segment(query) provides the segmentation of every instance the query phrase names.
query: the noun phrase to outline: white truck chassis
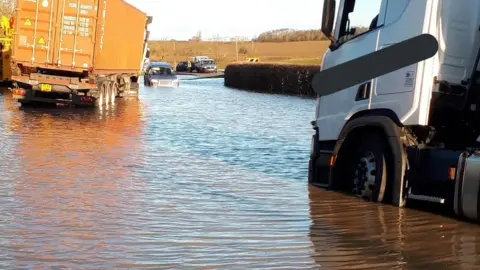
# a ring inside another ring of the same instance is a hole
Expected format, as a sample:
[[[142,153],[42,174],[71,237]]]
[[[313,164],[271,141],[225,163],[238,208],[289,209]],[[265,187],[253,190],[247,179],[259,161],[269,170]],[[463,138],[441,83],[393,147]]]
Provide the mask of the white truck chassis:
[[[480,134],[480,114],[477,110],[480,104],[480,78],[478,68],[480,53],[480,1],[476,0],[379,0],[379,9],[368,31],[355,36],[355,28],[350,27],[349,15],[362,4],[373,5],[373,0],[339,0],[337,9],[335,0],[325,0],[321,31],[331,39],[331,44],[323,59],[322,70],[327,69],[421,34],[430,34],[438,40],[439,50],[435,56],[409,66],[328,95],[318,97],[315,118],[312,122],[314,132],[310,156],[308,182],[314,185],[355,195],[376,202],[388,203],[402,208],[410,201],[420,201],[437,204],[451,210],[459,217],[476,221],[480,220],[480,149],[477,140]],[[356,71],[351,69],[345,76]]]

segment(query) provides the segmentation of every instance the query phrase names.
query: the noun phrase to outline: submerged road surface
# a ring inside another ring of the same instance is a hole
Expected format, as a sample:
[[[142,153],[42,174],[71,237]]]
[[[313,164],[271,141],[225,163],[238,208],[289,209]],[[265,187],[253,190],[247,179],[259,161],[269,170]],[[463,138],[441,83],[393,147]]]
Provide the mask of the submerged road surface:
[[[113,106],[99,110],[43,109],[20,109],[8,94],[0,97],[0,269],[110,269],[114,268],[193,269],[472,269],[480,265],[477,254],[480,250],[480,227],[418,211],[360,202],[355,199],[309,187],[306,183],[311,129],[309,123],[314,115],[314,100],[259,94],[224,88],[222,79],[182,81],[179,89],[141,89],[139,98],[119,101]]]

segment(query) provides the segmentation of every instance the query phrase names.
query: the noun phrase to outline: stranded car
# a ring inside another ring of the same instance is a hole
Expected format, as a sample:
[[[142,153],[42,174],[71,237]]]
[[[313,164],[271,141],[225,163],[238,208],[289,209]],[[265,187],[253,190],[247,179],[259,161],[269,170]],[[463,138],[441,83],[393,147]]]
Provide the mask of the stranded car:
[[[168,63],[164,62],[151,62],[146,69],[144,78],[144,82],[145,86],[154,87],[179,87],[179,81],[177,75],[173,71],[172,67]]]
[[[201,60],[197,65],[196,63],[196,68],[197,72],[204,73],[215,72],[216,74],[217,70],[217,66],[215,60],[211,59],[204,59],[206,60]]]

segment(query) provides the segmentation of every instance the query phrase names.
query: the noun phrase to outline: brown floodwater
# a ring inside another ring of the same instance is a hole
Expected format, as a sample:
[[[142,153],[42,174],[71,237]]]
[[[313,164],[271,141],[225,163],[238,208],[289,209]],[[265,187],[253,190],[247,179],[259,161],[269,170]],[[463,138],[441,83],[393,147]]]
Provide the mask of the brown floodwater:
[[[480,227],[453,219],[424,212],[362,202],[354,198],[308,186],[306,182],[311,130],[309,123],[314,114],[314,100],[259,94],[224,88],[220,78],[197,81],[182,81],[179,89],[141,89],[139,97],[119,101],[113,106],[95,110],[73,109],[20,108],[7,93],[0,96],[0,269],[255,269],[476,269],[480,264],[476,256],[479,249]]]

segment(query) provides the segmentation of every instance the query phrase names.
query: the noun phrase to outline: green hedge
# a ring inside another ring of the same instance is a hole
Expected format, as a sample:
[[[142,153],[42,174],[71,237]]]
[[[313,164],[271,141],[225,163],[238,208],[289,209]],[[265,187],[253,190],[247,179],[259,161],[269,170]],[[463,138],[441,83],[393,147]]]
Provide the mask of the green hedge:
[[[320,71],[320,65],[289,65],[281,64],[259,63],[234,63],[226,66],[224,74],[224,82],[225,86],[240,89],[258,92],[302,96],[317,97],[311,86],[311,82],[314,74]]]

